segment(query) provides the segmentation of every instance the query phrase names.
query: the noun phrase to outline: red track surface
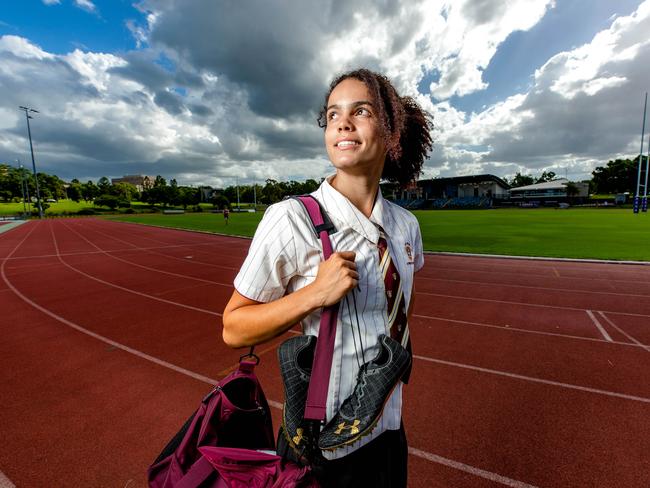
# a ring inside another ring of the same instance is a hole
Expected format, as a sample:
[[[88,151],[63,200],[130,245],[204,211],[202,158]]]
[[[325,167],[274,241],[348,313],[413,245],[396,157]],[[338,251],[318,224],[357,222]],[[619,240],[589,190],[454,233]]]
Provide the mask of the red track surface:
[[[27,223],[0,235],[0,336],[0,471],[18,487],[145,487],[144,470],[210,387],[205,383],[220,377],[238,361],[239,353],[222,345],[220,314],[232,290],[231,283],[249,245],[248,240],[89,219],[59,220]],[[406,392],[404,415],[410,447],[410,487],[538,486],[543,487],[650,487],[650,267],[640,266],[442,256],[427,256],[425,269],[417,276],[416,316],[411,326],[416,358],[412,380]],[[283,397],[274,350],[280,339],[260,348],[263,362],[258,371],[267,394],[277,408]]]

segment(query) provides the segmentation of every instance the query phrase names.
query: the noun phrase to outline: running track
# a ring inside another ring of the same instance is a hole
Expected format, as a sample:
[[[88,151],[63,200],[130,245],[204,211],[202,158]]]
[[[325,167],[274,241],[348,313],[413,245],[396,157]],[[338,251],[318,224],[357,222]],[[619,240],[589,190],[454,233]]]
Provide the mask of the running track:
[[[0,235],[0,486],[37,487],[145,487],[144,470],[217,378],[234,366],[240,353],[226,348],[220,340],[221,312],[232,290],[231,283],[249,245],[249,240],[90,219],[61,219],[27,223]],[[406,394],[404,416],[410,447],[410,487],[648,487],[650,481],[650,267],[549,261],[495,259],[429,255],[416,280],[417,302],[411,330],[416,356],[412,379]],[[263,362],[258,370],[278,426],[282,390],[274,351],[284,337],[260,347]]]

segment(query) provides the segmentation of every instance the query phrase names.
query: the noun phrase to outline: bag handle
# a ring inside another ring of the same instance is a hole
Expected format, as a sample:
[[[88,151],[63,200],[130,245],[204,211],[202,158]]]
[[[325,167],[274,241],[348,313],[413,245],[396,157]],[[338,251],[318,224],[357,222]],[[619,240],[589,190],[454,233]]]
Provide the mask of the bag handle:
[[[321,315],[318,337],[314,356],[305,409],[304,419],[324,422],[326,414],[326,405],[335,340],[339,302],[331,306],[323,308]],[[319,202],[312,195],[304,195],[292,197],[301,202],[306,209],[317,233],[321,241],[325,260],[331,256],[333,248],[328,234],[334,230],[334,226],[322,209]]]

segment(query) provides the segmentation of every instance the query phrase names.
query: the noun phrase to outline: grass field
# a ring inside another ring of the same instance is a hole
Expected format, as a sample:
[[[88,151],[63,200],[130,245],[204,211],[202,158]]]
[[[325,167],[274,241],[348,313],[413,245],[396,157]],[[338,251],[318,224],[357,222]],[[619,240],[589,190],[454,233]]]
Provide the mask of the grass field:
[[[60,200],[55,203],[49,203],[50,207],[45,210],[46,214],[55,214],[64,212],[73,213],[85,208],[93,208],[93,204],[82,201],[80,202],[75,202],[71,200]],[[18,214],[23,212],[23,203],[0,203],[0,215],[11,215]],[[34,203],[32,207],[35,212],[38,207]]]
[[[414,212],[420,223],[425,250],[512,255],[650,261],[650,214],[634,214],[628,209],[501,209],[497,210],[419,211]],[[218,214],[150,215],[126,215],[113,218],[125,221],[230,234],[252,236],[263,213],[231,213],[229,225],[225,225],[222,216]]]
[[[90,209],[102,213],[112,213],[107,207],[95,207],[92,202],[75,202],[71,200],[62,199],[57,202],[48,203],[49,207],[45,211],[46,215],[54,216],[60,214],[73,214],[84,209]],[[23,203],[0,203],[0,216],[7,216],[21,214],[23,213]],[[137,212],[159,212],[161,207],[153,207],[147,203],[132,201],[131,208]],[[212,204],[206,203],[199,204],[205,211],[209,211],[213,208]],[[252,207],[252,204],[241,204],[242,208]],[[123,213],[126,209],[118,209],[113,213]],[[33,204],[33,210],[36,211],[36,204]],[[181,207],[168,207],[171,208],[183,208]]]
[[[164,215],[159,213],[157,214],[141,214],[123,215],[107,217],[116,220],[154,225],[166,227],[196,230],[211,232],[245,236],[252,236],[257,226],[263,215],[262,212],[253,213],[245,212],[240,213],[230,212],[229,225],[226,225],[222,214],[216,213],[205,212],[203,213],[192,213]]]

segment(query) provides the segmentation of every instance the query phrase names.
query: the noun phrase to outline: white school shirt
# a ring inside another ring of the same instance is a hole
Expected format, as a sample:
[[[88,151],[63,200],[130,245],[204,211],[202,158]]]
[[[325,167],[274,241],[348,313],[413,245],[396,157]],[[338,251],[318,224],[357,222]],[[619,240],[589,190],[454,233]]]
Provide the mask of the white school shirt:
[[[343,401],[353,393],[360,364],[372,360],[379,352],[378,335],[388,333],[387,303],[383,278],[380,272],[378,244],[380,226],[386,236],[390,253],[400,275],[407,307],[410,301],[414,275],[424,264],[420,230],[416,218],[408,211],[384,199],[379,190],[370,219],[363,215],[349,200],[330,185],[330,175],[312,195],[321,203],[337,230],[330,235],[333,251],[356,251],[355,261],[359,275],[359,290],[353,290],[340,303],[326,410],[327,421],[335,415]],[[321,243],[316,235],[308,214],[300,202],[290,199],[270,206],[258,226],[246,259],[234,281],[234,286],[241,295],[259,302],[270,302],[299,289],[314,281],[323,256]],[[348,446],[332,451],[322,451],[327,459],[340,458],[358,449],[387,430],[400,429],[403,385],[400,381],[385,405],[381,418],[371,433]],[[320,309],[303,318],[301,322],[303,333],[317,336],[320,322]],[[356,314],[352,295],[354,291],[356,300]],[[359,342],[363,345],[364,357]]]

